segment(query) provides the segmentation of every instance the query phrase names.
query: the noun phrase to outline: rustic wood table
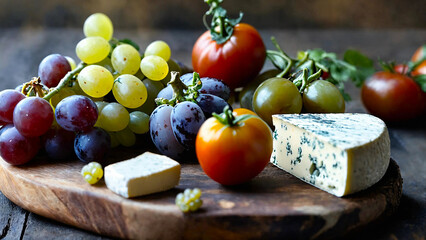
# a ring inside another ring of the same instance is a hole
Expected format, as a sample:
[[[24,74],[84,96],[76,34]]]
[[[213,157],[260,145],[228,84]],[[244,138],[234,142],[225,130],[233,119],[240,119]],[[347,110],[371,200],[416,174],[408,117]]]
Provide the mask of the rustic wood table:
[[[425,159],[426,145],[426,136],[425,117],[413,123],[398,126],[394,125],[389,125],[391,141],[392,157],[398,164],[403,178],[403,193],[399,208],[395,214],[387,219],[368,226],[347,236],[348,239],[425,239],[426,233],[426,163]],[[402,62],[409,59],[418,46],[426,43],[426,30],[263,30],[261,33],[269,50],[273,47],[269,40],[270,36],[275,36],[283,49],[291,55],[295,55],[298,50],[320,48],[337,53],[341,55],[346,49],[351,48],[359,50],[373,59],[392,60]],[[0,89],[12,88],[36,75],[39,63],[47,54],[58,53],[76,58],[74,50],[75,45],[83,36],[82,29],[53,29],[49,30],[37,29],[0,29]],[[0,239],[110,239],[105,236],[101,236],[59,223],[24,210],[7,199],[4,195],[0,193]],[[202,31],[164,31],[139,30],[135,31],[117,31],[116,38],[131,38],[143,48],[150,42],[157,39],[167,40],[172,49],[173,58],[177,59],[190,66],[191,60],[191,47]],[[359,89],[348,83],[348,91],[353,99],[347,106],[347,112],[365,112],[359,97]],[[267,63],[265,68],[270,68],[271,64]]]

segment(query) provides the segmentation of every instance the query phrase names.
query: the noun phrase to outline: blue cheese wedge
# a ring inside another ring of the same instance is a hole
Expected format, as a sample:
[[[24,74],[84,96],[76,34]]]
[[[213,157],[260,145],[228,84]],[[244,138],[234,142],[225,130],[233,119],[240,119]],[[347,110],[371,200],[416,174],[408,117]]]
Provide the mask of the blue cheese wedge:
[[[342,114],[291,114],[273,115],[273,124],[275,128],[273,135],[273,152],[271,156],[271,162],[278,167],[314,186],[339,197],[360,191],[369,187],[378,182],[386,172],[390,159],[390,144],[389,135],[385,123],[380,119],[368,114],[356,114],[344,113]]]
[[[137,157],[106,166],[104,170],[104,177],[107,187],[112,191],[126,198],[130,198],[159,192],[168,190],[179,184],[181,165],[167,156],[146,152]]]

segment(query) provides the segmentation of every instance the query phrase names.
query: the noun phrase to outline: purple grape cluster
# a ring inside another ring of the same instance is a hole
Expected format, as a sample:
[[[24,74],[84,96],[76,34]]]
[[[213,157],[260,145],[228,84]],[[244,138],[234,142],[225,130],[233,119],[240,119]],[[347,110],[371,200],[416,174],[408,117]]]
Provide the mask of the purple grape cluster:
[[[194,81],[193,74],[184,74],[179,80],[188,87],[180,93],[185,95],[179,97],[183,99],[176,99],[172,85],[174,84],[176,90],[177,83],[172,82],[156,96],[162,100],[164,104],[157,107],[152,113],[150,119],[150,130],[151,138],[154,144],[161,153],[175,159],[180,159],[188,153],[194,152],[195,146],[195,140],[199,129],[203,123],[207,118],[211,117],[213,112],[221,113],[225,106],[229,106],[226,100],[229,98],[230,90],[228,86],[220,80],[212,78],[199,78]],[[198,78],[198,73],[194,75]],[[193,90],[197,91],[194,94]]]

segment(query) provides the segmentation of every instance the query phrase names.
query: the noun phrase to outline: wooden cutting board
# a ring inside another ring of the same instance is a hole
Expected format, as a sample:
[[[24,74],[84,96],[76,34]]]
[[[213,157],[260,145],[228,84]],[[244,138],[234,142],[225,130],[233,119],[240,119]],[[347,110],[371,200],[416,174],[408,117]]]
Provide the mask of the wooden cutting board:
[[[165,192],[132,199],[125,199],[107,189],[103,180],[93,186],[86,183],[80,175],[80,170],[84,164],[78,161],[57,163],[53,163],[40,156],[29,164],[19,167],[10,165],[0,159],[0,189],[4,195],[16,204],[32,212],[55,220],[100,234],[113,237],[139,239],[271,239],[275,238],[302,239],[320,237],[332,238],[341,236],[391,215],[399,204],[402,190],[402,179],[397,164],[392,160],[385,176],[381,181],[369,189],[347,197],[339,198],[322,191],[303,182],[270,164],[266,168],[260,175],[248,183],[233,187],[225,187],[209,179],[196,162],[183,163],[180,184],[175,188]],[[175,196],[184,189],[199,187],[203,193],[202,197],[204,204],[198,212],[183,214],[174,204]],[[117,149],[111,154],[113,159],[126,159],[142,153],[144,149]]]

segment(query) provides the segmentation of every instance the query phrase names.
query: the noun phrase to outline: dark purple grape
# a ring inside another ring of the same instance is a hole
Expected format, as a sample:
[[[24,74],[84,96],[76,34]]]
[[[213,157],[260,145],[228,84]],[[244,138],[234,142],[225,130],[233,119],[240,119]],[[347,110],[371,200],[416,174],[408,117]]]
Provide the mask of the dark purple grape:
[[[111,144],[111,139],[109,134],[105,130],[96,127],[86,132],[80,133],[77,134],[74,141],[74,149],[75,153],[80,160],[84,162],[90,162],[94,161],[99,163],[104,164],[106,160],[106,156],[110,148]]]
[[[157,98],[162,98],[170,100],[172,98],[173,94],[173,90],[171,86],[169,85],[164,88],[157,94]]]
[[[185,73],[187,74],[183,74],[180,78],[183,83],[185,83],[185,85],[190,85],[192,82],[193,77],[193,73]]]
[[[55,115],[57,123],[63,128],[68,131],[77,131],[75,132],[86,131],[92,129],[98,117],[98,112],[96,104],[89,98],[84,96],[78,95],[72,95],[74,96],[67,97],[60,101],[56,107]]]
[[[3,123],[12,123],[13,121],[13,112],[15,108],[15,107],[21,100],[25,98],[25,95],[18,91],[8,89],[10,90],[4,90],[0,92],[0,121]]]
[[[4,131],[0,136],[0,154],[3,159],[7,162],[12,165],[21,165],[26,163],[32,159],[37,153],[40,147],[40,142],[39,137],[26,137],[21,134],[15,127],[10,127]]]
[[[159,151],[161,153],[172,158],[177,159],[181,158],[185,151],[185,149],[176,139],[173,133],[173,130],[170,123],[171,117],[170,117],[173,107],[169,105],[161,105],[155,109],[152,113],[150,117],[150,132],[151,138],[156,147]]]
[[[196,103],[186,101],[177,104],[173,109],[171,116],[171,123],[174,134],[178,142],[188,149],[192,149],[195,148],[195,140],[199,129],[205,120],[206,119],[202,110]]]
[[[67,131],[59,127],[54,127],[56,128],[52,128],[43,136],[44,148],[49,158],[55,160],[71,159],[75,157],[74,146],[75,133],[73,132]]]
[[[59,54],[52,54],[45,57],[41,62],[38,70],[38,74],[43,84],[50,88],[56,87],[62,78],[70,71],[71,71],[71,67],[69,63],[65,57]]]
[[[198,104],[204,113],[206,118],[207,118],[211,117],[214,112],[219,114],[222,113],[225,106],[229,106],[232,111],[232,107],[223,99],[214,95],[210,94],[200,94],[198,98],[196,99],[198,103]]]
[[[39,97],[27,97],[19,102],[16,106],[13,113],[13,121],[14,125],[19,132],[23,135],[29,137],[37,137],[42,135],[47,132],[50,128],[52,124],[54,119],[53,114],[53,110],[49,102]]]

